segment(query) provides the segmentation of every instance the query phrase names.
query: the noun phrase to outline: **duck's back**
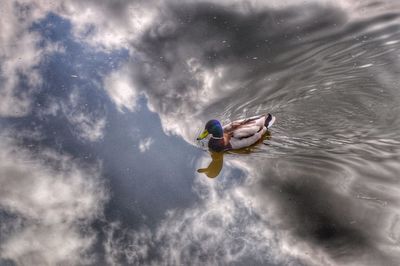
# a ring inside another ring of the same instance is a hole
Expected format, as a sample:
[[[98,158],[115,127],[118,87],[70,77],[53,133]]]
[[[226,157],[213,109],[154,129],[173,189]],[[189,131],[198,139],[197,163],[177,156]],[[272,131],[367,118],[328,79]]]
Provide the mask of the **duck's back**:
[[[269,114],[267,116],[265,115],[256,116],[245,119],[235,121],[223,127],[225,133],[231,135],[230,143],[233,149],[238,149],[242,148],[247,147],[257,142],[266,132],[268,127],[272,126],[276,118]]]
[[[248,137],[255,134],[256,133],[260,130],[261,130],[263,126],[255,125],[250,125],[246,126],[239,128],[232,133],[232,137],[241,139],[242,138]]]
[[[239,138],[234,137],[230,139],[230,144],[233,150],[234,149],[239,149],[250,146],[257,142],[258,140],[262,138],[262,136],[266,133],[267,129],[264,125],[260,130],[247,137]]]

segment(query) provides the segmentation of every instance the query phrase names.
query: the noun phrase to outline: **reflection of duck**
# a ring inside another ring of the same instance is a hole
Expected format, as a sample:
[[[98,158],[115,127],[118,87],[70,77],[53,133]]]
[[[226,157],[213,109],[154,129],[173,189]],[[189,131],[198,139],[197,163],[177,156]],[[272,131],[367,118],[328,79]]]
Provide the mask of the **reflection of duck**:
[[[223,153],[219,152],[211,152],[211,156],[212,160],[207,168],[203,168],[196,170],[200,173],[203,173],[207,175],[210,178],[214,178],[219,175],[220,171],[222,170],[223,162]]]
[[[204,139],[207,135],[212,134],[208,144],[210,150],[218,152],[222,151],[239,149],[250,146],[260,140],[267,131],[268,128],[271,127],[275,120],[275,117],[270,114],[266,115],[256,116],[232,122],[222,127],[218,120],[211,120],[207,122],[204,130],[197,139],[199,140]]]

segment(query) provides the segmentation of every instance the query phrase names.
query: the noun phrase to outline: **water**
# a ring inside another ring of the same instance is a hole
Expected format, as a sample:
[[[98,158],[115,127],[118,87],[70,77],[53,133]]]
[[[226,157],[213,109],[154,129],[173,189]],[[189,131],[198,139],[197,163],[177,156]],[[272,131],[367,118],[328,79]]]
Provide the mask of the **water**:
[[[289,3],[200,3],[168,4],[161,2],[141,5],[150,14],[159,5],[163,6],[156,17],[140,31],[128,34],[130,17],[125,12],[129,2],[92,12],[107,12],[107,22],[116,27],[127,40],[119,42],[87,33],[88,43],[79,43],[57,9],[39,25],[38,34],[44,32],[68,48],[40,67],[46,84],[32,97],[36,107],[24,117],[3,117],[1,179],[0,220],[5,237],[1,242],[0,262],[21,265],[70,262],[61,252],[50,256],[51,248],[38,244],[29,249],[19,247],[38,239],[49,241],[56,247],[66,247],[57,237],[61,235],[92,256],[88,264],[245,265],[398,265],[400,260],[400,211],[399,207],[400,135],[400,7],[391,1],[335,2],[326,1],[303,3],[293,1]],[[260,143],[242,151],[213,154],[195,140],[209,118],[217,118],[223,123],[263,113],[272,113],[277,119],[269,133]],[[87,48],[97,44],[98,39],[114,48],[96,53]],[[72,248],[67,251],[77,255],[73,263],[82,264],[87,258]],[[29,172],[37,179],[32,193],[27,189]],[[109,32],[103,20],[97,17],[93,27]],[[64,18],[78,25],[83,22],[68,13]],[[54,38],[51,27],[68,32]],[[79,214],[74,212],[76,206],[83,206]],[[88,55],[83,59],[78,55],[83,52]],[[64,205],[65,214],[57,206]],[[11,172],[17,181],[11,182]]]
[[[204,201],[186,213],[189,225],[196,227],[197,222],[205,226],[190,233],[199,239],[190,244],[194,261],[244,263],[254,256],[254,264],[316,264],[397,265],[399,260],[398,243],[398,221],[399,124],[398,55],[400,32],[398,12],[376,12],[376,6],[365,7],[366,15],[358,18],[337,8],[322,5],[261,11],[249,16],[229,12],[216,6],[211,10],[201,5],[197,9],[185,8],[175,10],[176,17],[186,16],[187,22],[174,31],[161,47],[148,53],[151,62],[167,79],[166,88],[153,88],[154,75],[144,81],[151,95],[153,89],[170,94],[176,89],[182,96],[182,103],[174,97],[162,101],[166,108],[154,108],[164,116],[176,118],[168,107],[176,107],[181,115],[190,117],[175,120],[181,127],[186,128],[194,117],[204,122],[215,117],[223,122],[271,111],[278,119],[271,131],[271,138],[256,146],[247,154],[226,153],[222,158],[205,159],[198,165],[204,168],[212,161],[206,174],[217,179],[209,180],[196,178],[195,185]],[[179,91],[180,84],[203,88],[204,94],[192,95],[189,90]],[[203,125],[199,125],[187,133],[183,130],[176,131],[190,142]],[[169,53],[179,56],[177,61],[158,61],[157,58],[167,58]],[[151,47],[165,39],[150,38],[144,44]],[[234,228],[233,237],[226,236],[229,227]],[[203,42],[198,51],[192,51],[198,42]],[[184,99],[192,102],[195,106],[186,106]],[[186,71],[186,76],[174,75]],[[219,235],[224,235],[228,240],[221,240]]]
[[[399,129],[399,94],[397,77],[399,72],[398,56],[399,20],[397,13],[372,16],[358,21],[343,21],[339,14],[324,18],[317,15],[312,20],[324,25],[315,30],[309,30],[307,21],[299,28],[288,23],[286,32],[284,25],[268,38],[270,43],[287,44],[275,47],[263,44],[261,36],[247,44],[255,49],[249,49],[247,62],[242,56],[235,59],[230,72],[243,72],[238,81],[245,82],[244,86],[213,105],[214,109],[206,116],[222,114],[221,121],[256,113],[270,112],[277,116],[277,122],[272,129],[272,138],[246,157],[230,155],[223,158],[241,169],[246,169],[246,182],[230,191],[244,190],[245,198],[254,204],[253,209],[274,229],[278,228],[289,235],[289,252],[308,258],[298,263],[314,264],[397,265],[399,260],[398,246],[398,215]],[[323,261],[316,257],[318,252],[322,252]]]

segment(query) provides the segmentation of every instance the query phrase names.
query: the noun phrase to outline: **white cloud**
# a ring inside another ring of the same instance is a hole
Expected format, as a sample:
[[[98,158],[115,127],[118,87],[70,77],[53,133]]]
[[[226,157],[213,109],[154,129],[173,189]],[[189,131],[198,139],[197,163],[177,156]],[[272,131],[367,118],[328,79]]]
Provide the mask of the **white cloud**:
[[[104,84],[106,91],[111,99],[120,111],[123,112],[125,108],[130,111],[135,111],[137,106],[137,93],[135,89],[131,80],[129,72],[123,69],[112,73],[105,78]]]
[[[73,133],[77,135],[81,139],[94,142],[99,140],[103,138],[104,134],[104,130],[106,125],[106,118],[97,111],[90,111],[86,105],[86,109],[81,106],[85,106],[82,102],[82,100],[79,95],[79,91],[76,89],[70,94],[69,101],[62,104],[62,108],[65,115],[68,120],[72,125],[71,129]]]
[[[95,118],[83,112],[73,112],[67,116],[70,123],[74,126],[73,131],[77,133],[79,137],[85,140],[92,141],[92,142],[100,140],[104,135],[104,129],[106,125],[106,119],[103,117]]]
[[[30,30],[33,21],[37,20],[40,16],[37,11],[36,4],[29,2],[19,2],[7,1],[2,3],[2,18],[0,21],[0,56],[1,60],[0,65],[0,79],[2,80],[0,84],[0,116],[7,117],[20,117],[29,113],[32,105],[32,97],[35,93],[37,89],[42,83],[42,79],[36,66],[43,60],[44,56],[52,53],[55,51],[62,51],[62,48],[56,44],[47,44],[43,47],[39,47],[38,44],[41,39],[39,34]],[[23,78],[26,82],[26,88],[21,87],[21,81]]]
[[[57,103],[55,99],[51,99],[47,105],[40,109],[38,113],[39,113],[40,116],[57,116],[57,115],[61,109],[60,104]]]
[[[103,244],[105,251],[105,258],[107,262],[111,265],[123,265],[125,261],[130,264],[136,265],[140,263],[143,259],[147,258],[148,254],[151,244],[151,239],[152,235],[150,229],[144,228],[140,231],[133,231],[125,228],[118,222],[113,222],[108,225],[104,230],[105,236],[105,240]]]
[[[112,49],[127,48],[130,46],[130,42],[143,32],[157,14],[159,1],[94,1],[79,1],[73,0],[64,2],[58,10],[59,12],[73,23],[73,31],[75,36],[92,45],[98,49]]]
[[[154,142],[155,141],[151,138],[147,138],[140,140],[139,144],[139,148],[140,152],[144,153],[145,152],[150,149],[150,147]]]
[[[33,154],[19,146],[15,140],[3,134],[0,138],[0,208],[11,214],[14,218],[2,222],[1,230],[0,257],[14,261],[19,265],[57,265],[62,264],[71,265],[84,264],[90,261],[91,257],[87,253],[92,246],[96,237],[90,226],[91,222],[102,214],[103,206],[107,196],[100,179],[99,167],[83,165],[66,155],[62,155],[50,150],[43,150],[39,153]]]

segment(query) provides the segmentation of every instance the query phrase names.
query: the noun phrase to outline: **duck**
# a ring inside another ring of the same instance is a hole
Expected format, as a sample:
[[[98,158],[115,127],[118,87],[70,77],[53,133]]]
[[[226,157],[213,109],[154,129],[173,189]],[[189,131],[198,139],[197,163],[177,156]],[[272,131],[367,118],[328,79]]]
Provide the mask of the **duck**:
[[[209,135],[212,135],[208,142],[208,147],[211,151],[218,152],[241,149],[252,145],[262,138],[267,131],[274,123],[276,118],[272,115],[268,113],[268,114],[259,115],[239,120],[234,121],[224,126],[216,119],[209,120],[206,124],[204,130],[197,138],[197,140],[201,140],[205,138]]]

